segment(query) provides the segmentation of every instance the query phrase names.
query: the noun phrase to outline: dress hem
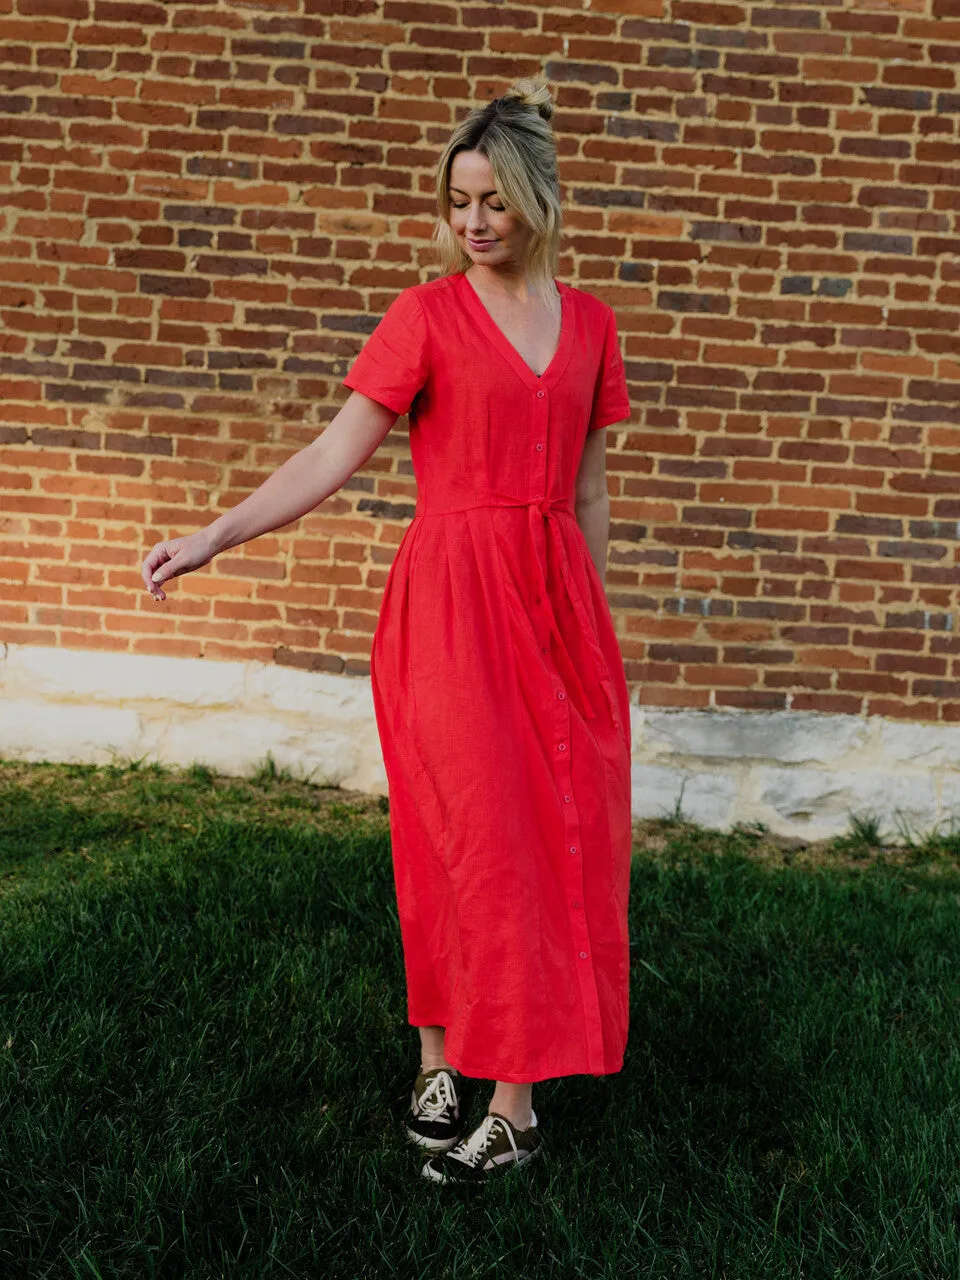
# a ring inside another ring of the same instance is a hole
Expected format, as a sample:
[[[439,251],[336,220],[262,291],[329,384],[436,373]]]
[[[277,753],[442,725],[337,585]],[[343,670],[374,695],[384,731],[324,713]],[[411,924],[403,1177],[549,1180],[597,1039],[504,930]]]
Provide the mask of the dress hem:
[[[455,1060],[456,1055],[447,1054],[447,1061],[466,1077],[505,1083],[527,1084],[539,1083],[546,1080],[570,1076],[585,1075],[597,1078],[619,1073],[623,1067],[623,1061],[618,1065],[603,1071],[595,1072],[582,1067],[578,1068],[572,1067],[537,1071],[532,1077],[528,1074],[523,1076],[512,1073],[505,1073],[494,1068],[482,1069],[466,1066]]]
[[[558,1069],[554,1068],[545,1071],[543,1068],[535,1069],[533,1076],[501,1071],[495,1067],[482,1068],[474,1066],[468,1066],[457,1060],[459,1055],[445,1051],[445,1056],[450,1065],[467,1077],[500,1082],[521,1084],[528,1083],[538,1083],[545,1080],[577,1075],[600,1077],[619,1073],[624,1067],[624,1054],[615,1060],[615,1064],[602,1071],[592,1071],[581,1066],[572,1066]],[[429,1022],[421,1023],[409,1022],[410,1026],[443,1026],[442,1022]]]

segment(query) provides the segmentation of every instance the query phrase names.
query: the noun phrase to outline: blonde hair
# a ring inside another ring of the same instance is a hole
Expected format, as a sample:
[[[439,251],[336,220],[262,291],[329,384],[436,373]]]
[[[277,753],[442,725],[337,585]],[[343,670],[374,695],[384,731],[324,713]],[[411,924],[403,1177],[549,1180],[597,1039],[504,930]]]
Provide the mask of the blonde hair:
[[[532,230],[524,265],[532,286],[552,294],[554,277],[558,268],[562,216],[557,168],[556,144],[550,120],[554,113],[554,99],[543,76],[518,79],[502,96],[472,111],[455,129],[437,166],[436,187],[439,214],[433,236],[438,248],[440,276],[465,271],[472,261],[462,248],[449,224],[450,172],[454,155],[465,150],[477,150],[489,160],[499,196]]]

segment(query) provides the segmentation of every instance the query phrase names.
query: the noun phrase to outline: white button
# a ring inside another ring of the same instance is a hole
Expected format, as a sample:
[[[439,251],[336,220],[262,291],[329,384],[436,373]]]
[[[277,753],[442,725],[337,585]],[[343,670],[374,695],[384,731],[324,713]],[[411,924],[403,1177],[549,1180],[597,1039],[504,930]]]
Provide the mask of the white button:
[[[544,655],[548,652],[548,648],[546,646],[542,646],[544,647],[541,647],[541,651]]]
[[[538,390],[537,393],[538,398],[542,398],[545,396],[545,392],[542,390]]]
[[[559,691],[557,695],[558,699],[563,700],[565,699],[565,694],[563,691]]]
[[[571,854],[576,854],[577,850],[577,846],[570,846],[569,850]]]
[[[558,750],[563,751],[566,749],[566,744],[562,742],[558,744]]]
[[[584,951],[580,951],[579,954],[579,958],[583,959],[587,958],[587,953]]]
[[[543,444],[541,443],[537,443],[535,447],[537,451],[542,451],[543,449]]]
[[[571,802],[572,797],[569,795],[564,795],[564,801],[568,803]]]

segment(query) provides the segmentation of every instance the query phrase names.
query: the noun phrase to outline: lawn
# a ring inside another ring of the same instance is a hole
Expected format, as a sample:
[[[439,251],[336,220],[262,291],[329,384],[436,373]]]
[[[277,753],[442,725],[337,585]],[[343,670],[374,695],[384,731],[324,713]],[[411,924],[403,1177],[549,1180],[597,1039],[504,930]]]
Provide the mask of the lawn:
[[[870,848],[862,837],[801,849],[752,828],[712,834],[675,819],[637,824],[631,895],[631,1031],[624,1071],[606,1078],[572,1077],[536,1084],[533,1099],[548,1147],[543,1160],[476,1191],[438,1186],[418,1177],[422,1156],[403,1139],[402,1117],[419,1059],[418,1033],[407,1024],[385,800],[294,782],[267,768],[250,781],[144,766],[106,768],[0,762],[0,1278],[47,1278],[436,1278],[565,1277],[670,1280],[960,1276],[960,847],[954,839],[908,849]]]

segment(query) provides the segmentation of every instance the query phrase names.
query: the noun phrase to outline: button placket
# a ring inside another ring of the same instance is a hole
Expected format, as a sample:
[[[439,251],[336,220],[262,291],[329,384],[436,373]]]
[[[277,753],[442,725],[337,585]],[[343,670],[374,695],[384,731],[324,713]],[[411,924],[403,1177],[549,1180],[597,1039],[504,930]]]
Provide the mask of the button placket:
[[[534,439],[534,449],[536,454],[534,471],[535,491],[542,498],[546,492],[546,448],[548,416],[548,398],[544,389],[537,389],[533,405]]]
[[[558,671],[550,662],[550,675],[555,694],[554,741],[555,774],[563,817],[563,844],[559,846],[566,863],[565,883],[572,956],[576,963],[586,1028],[588,1055],[595,1071],[602,1072],[603,1056],[603,1039],[598,990],[591,960],[592,950],[585,908],[585,887],[579,816],[574,795],[570,747],[571,713],[570,703]]]
[[[555,694],[554,751],[555,776],[563,817],[563,839],[558,851],[566,862],[566,898],[573,957],[576,961],[587,1036],[588,1057],[593,1071],[603,1073],[603,1038],[598,989],[590,958],[592,953],[586,921],[583,861],[581,854],[580,822],[573,792],[570,743],[571,713],[569,700],[558,672],[549,654],[549,645],[541,645]],[[549,397],[544,389],[539,388],[534,399],[534,493],[539,501],[545,500],[547,492],[546,451]]]
[[[585,918],[582,908],[584,894],[583,877],[583,861],[579,854],[579,821],[573,797],[569,744],[571,717],[569,702],[558,674],[554,672],[555,704],[555,735],[557,780],[564,803],[565,831],[568,867],[568,893],[569,913],[572,941],[580,959],[587,958],[589,942]]]
[[[533,403],[534,437],[534,464],[532,468],[532,479],[533,493],[537,495],[537,500],[541,501],[546,492],[546,453],[545,444],[547,437],[547,399],[543,390],[538,390]],[[549,640],[547,645],[541,644],[541,653],[548,654]],[[538,554],[535,546],[534,554]],[[539,597],[535,603],[540,603]]]

